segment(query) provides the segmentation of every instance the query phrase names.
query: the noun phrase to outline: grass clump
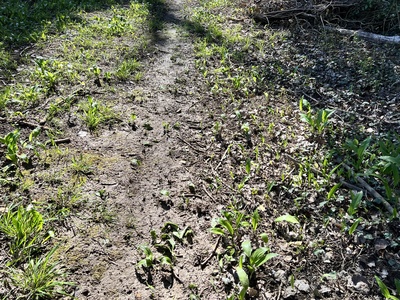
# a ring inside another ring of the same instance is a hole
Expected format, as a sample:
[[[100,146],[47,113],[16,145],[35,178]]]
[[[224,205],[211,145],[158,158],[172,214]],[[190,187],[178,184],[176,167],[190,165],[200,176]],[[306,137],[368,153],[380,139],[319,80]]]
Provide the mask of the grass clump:
[[[93,97],[89,96],[86,102],[81,103],[80,107],[83,113],[81,116],[82,119],[87,126],[90,131],[95,131],[100,124],[109,122],[116,119],[116,115],[111,110],[111,109],[104,105],[100,102],[93,99]]]

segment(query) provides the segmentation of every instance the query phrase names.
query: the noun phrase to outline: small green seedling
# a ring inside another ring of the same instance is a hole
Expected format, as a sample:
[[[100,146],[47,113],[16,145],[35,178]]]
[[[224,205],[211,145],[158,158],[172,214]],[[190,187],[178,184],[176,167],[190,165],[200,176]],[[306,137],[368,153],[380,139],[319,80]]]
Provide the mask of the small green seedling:
[[[302,97],[299,104],[300,111],[305,111],[304,113],[300,113],[300,117],[301,121],[305,122],[310,125],[311,131],[313,132],[317,132],[318,134],[322,134],[325,128],[326,128],[330,121],[330,117],[332,116],[335,111],[333,110],[327,109],[323,109],[319,110],[314,114],[308,101]]]
[[[399,298],[391,294],[389,290],[385,284],[379,277],[375,275],[374,277],[379,287],[382,294],[385,298],[386,299],[395,300],[399,300]],[[395,284],[396,282],[396,288],[398,291],[396,292],[399,292],[400,288],[400,284],[399,280],[396,279]]]
[[[355,159],[353,164],[356,170],[360,170],[361,167],[363,163],[366,159],[366,155],[368,154],[367,150],[370,145],[371,141],[371,137],[367,138],[361,142],[360,143],[357,139],[351,140],[347,140],[345,146],[346,149],[349,150],[355,154],[356,159]]]
[[[249,278],[251,279],[255,271],[269,260],[274,257],[278,256],[278,254],[274,253],[268,253],[269,249],[265,247],[260,247],[253,251],[252,248],[251,243],[249,240],[245,240],[241,245],[243,253],[243,263],[245,263],[247,270],[248,268],[249,274]]]
[[[363,195],[363,193],[362,191],[355,193],[352,191],[350,192],[351,198],[351,202],[347,212],[348,212],[349,215],[352,216],[357,213],[358,209],[359,205],[360,206]]]
[[[153,254],[151,250],[148,246],[144,245],[139,246],[139,248],[142,252],[144,254],[145,258],[139,261],[137,265],[139,267],[150,268],[153,266],[155,259]]]
[[[229,236],[232,241],[238,237],[239,232],[241,228],[249,226],[249,222],[245,220],[247,218],[244,213],[237,210],[231,211],[233,212],[227,211],[221,211],[222,216],[221,218],[217,218],[213,220],[211,231],[214,234],[225,236]]]
[[[281,216],[275,219],[275,222],[281,222],[283,221],[295,224],[298,224],[299,223],[298,219],[294,216],[287,214],[282,216]]]
[[[21,162],[27,162],[28,158],[26,154],[20,151],[20,149],[18,144],[20,133],[19,135],[19,130],[13,130],[15,131],[9,133],[5,136],[2,139],[0,136],[0,143],[4,144],[7,148],[6,154],[6,158],[12,162],[17,168],[20,163]]]

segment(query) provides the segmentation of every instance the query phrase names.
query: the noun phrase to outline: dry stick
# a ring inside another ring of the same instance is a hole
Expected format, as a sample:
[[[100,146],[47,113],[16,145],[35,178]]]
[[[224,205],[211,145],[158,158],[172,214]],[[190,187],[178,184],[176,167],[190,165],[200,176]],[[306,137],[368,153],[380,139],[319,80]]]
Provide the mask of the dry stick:
[[[217,202],[215,200],[207,190],[204,185],[202,187],[204,191],[210,199],[214,202]]]
[[[352,190],[360,191],[364,190],[363,189],[357,186],[351,184],[347,182],[342,179],[340,179],[340,183],[344,186]]]
[[[27,126],[33,128],[37,128],[37,127],[41,128],[45,130],[51,130],[51,128],[49,127],[38,124],[33,123],[26,121],[22,120],[18,120],[17,123],[20,125]]]
[[[217,166],[215,168],[216,171],[221,164],[224,159],[225,159],[228,152],[230,148],[229,146],[228,146],[221,159]]]
[[[194,150],[201,153],[204,153],[205,151],[198,149],[183,139],[179,136],[177,136],[178,139],[187,145]]]
[[[56,144],[57,145],[65,143],[69,143],[71,142],[70,138],[61,138],[63,139],[58,139],[53,141],[55,145]]]
[[[222,237],[223,236],[219,236],[215,245],[210,255],[200,264],[202,268],[204,268],[208,262],[213,256],[218,247],[219,244]]]
[[[375,190],[367,183],[361,178],[357,175],[356,174],[355,176],[353,171],[347,164],[343,163],[343,165],[347,171],[348,170],[351,174],[353,176],[354,176],[357,181],[373,196],[381,201],[386,209],[390,214],[393,214],[393,209],[391,205]]]

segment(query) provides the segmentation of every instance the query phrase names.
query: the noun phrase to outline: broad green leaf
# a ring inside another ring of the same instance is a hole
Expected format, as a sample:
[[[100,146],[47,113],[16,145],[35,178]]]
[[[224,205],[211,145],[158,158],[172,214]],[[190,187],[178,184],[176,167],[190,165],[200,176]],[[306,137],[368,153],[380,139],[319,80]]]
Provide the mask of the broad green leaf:
[[[277,256],[279,255],[275,253],[271,253],[265,254],[268,250],[267,248],[261,247],[263,248],[259,248],[254,251],[250,259],[251,263],[251,265],[255,267],[259,267],[272,258]]]
[[[353,215],[357,212],[358,208],[361,203],[361,201],[363,196],[363,192],[362,191],[355,193],[354,194],[351,190],[351,199],[352,199],[349,207],[348,210],[349,215]]]
[[[226,228],[230,235],[233,235],[234,234],[234,230],[232,226],[231,222],[225,219],[220,219],[219,222],[224,228]]]
[[[400,166],[400,153],[397,157],[389,156],[383,156],[379,157],[380,159],[390,163],[392,163],[398,166]]]
[[[252,215],[251,217],[251,221],[252,227],[254,231],[257,229],[259,220],[260,220],[260,217],[257,208]]]
[[[170,265],[172,265],[172,262],[170,258],[166,256],[163,256],[160,261],[161,264]]]
[[[225,234],[224,230],[220,228],[215,227],[210,229],[211,233],[224,236]]]
[[[359,224],[362,220],[362,218],[358,218],[352,225],[349,230],[349,234],[352,235],[357,228]]]
[[[179,226],[177,224],[170,222],[166,222],[163,227],[162,226],[161,232],[172,232],[177,231],[179,230]]]
[[[339,184],[334,185],[329,192],[327,198],[328,200],[332,198],[334,194],[338,189],[341,185],[341,183],[337,183]]]
[[[275,219],[275,222],[280,222],[285,221],[291,223],[297,224],[299,223],[298,219],[294,216],[287,214],[282,216],[281,216]]]
[[[242,287],[247,289],[249,286],[249,278],[247,274],[242,268],[238,267],[236,269],[238,277],[242,286]]]
[[[252,251],[251,242],[248,240],[244,241],[241,246],[243,251],[246,255],[246,256],[250,258],[251,256]]]
[[[170,195],[170,192],[166,190],[161,190],[160,193],[161,195],[168,196]]]
[[[263,241],[263,242],[268,243],[269,239],[267,234],[266,233],[262,233],[261,235],[260,233],[260,236]]]
[[[249,158],[246,159],[245,167],[246,173],[249,174],[251,173],[251,159]]]
[[[321,280],[326,278],[327,279],[332,280],[336,280],[337,278],[337,274],[336,272],[332,272],[330,273],[326,273],[322,275]]]
[[[391,295],[387,287],[379,277],[375,275],[374,277],[380,289],[383,296],[387,299],[391,299]]]
[[[400,295],[400,280],[396,278],[394,280],[396,288],[397,294]]]

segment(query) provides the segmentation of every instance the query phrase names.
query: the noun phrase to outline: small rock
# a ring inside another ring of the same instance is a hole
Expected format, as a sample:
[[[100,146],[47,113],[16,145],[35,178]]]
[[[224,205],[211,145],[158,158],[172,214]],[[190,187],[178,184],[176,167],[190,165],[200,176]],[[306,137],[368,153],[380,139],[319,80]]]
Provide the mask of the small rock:
[[[386,249],[390,244],[387,240],[383,239],[377,239],[375,240],[375,244],[374,246],[376,251],[378,251]]]
[[[274,279],[278,281],[279,282],[285,282],[286,280],[286,272],[283,270],[277,270],[277,271],[273,273],[273,275]]]
[[[88,133],[89,132],[83,131],[79,131],[78,134],[79,137],[86,137]]]
[[[353,288],[363,293],[364,294],[368,294],[370,290],[369,285],[367,280],[364,276],[356,274],[348,278],[348,282],[347,285],[348,287]]]
[[[298,290],[302,292],[307,293],[310,291],[310,286],[306,280],[295,280],[294,285]]]
[[[293,288],[290,286],[286,288],[283,293],[283,298],[286,299],[291,298],[289,297],[295,296],[297,292],[296,289]]]

